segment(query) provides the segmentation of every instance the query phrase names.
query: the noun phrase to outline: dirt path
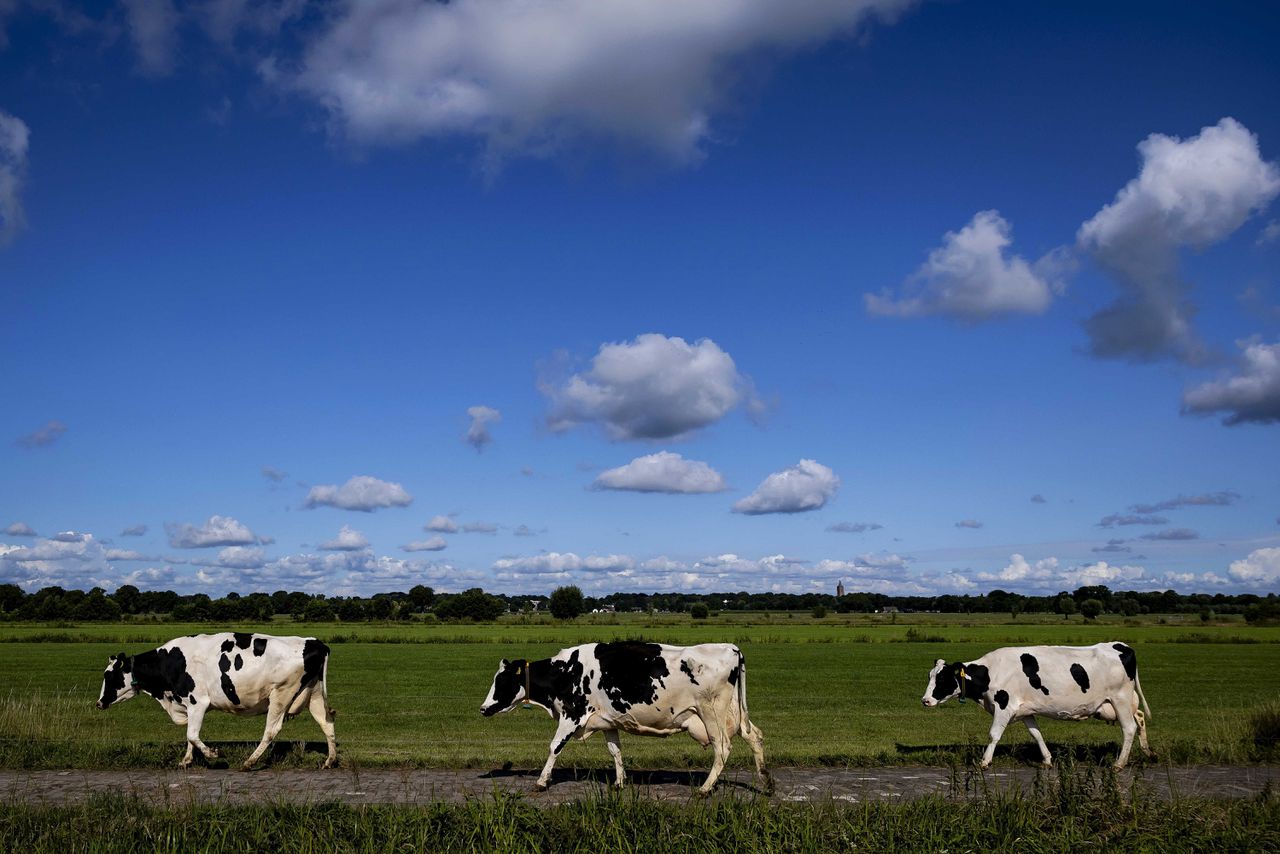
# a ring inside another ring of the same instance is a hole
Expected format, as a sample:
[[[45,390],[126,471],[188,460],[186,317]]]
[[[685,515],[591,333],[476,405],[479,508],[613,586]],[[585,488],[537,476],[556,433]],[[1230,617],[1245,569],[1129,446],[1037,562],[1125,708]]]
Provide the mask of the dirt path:
[[[268,802],[309,803],[338,801],[350,804],[420,804],[488,796],[495,790],[527,794],[533,803],[552,804],[593,796],[608,782],[604,771],[558,771],[548,793],[531,793],[536,771],[410,770],[259,771],[255,773],[202,769],[189,771],[0,771],[0,803],[74,804],[100,793],[130,794],[153,804],[263,803]],[[777,786],[772,800],[783,802],[833,800],[851,802],[912,799],[936,793],[960,799],[981,796],[985,791],[1032,790],[1038,771],[1030,768],[1002,769],[981,774],[928,767],[894,767],[874,769],[781,768],[774,771]],[[1136,782],[1158,797],[1244,798],[1280,783],[1280,766],[1153,766],[1141,771],[1123,771],[1118,777],[1125,786]],[[686,801],[703,778],[702,772],[634,771],[628,782],[647,798]],[[719,793],[756,796],[750,772],[725,773]],[[1048,771],[1044,782],[1051,782],[1055,771]]]

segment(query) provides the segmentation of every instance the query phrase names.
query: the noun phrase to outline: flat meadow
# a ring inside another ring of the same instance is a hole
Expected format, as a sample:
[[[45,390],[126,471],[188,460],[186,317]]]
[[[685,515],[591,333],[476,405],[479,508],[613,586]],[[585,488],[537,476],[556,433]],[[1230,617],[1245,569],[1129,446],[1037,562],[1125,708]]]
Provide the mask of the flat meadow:
[[[919,702],[933,661],[972,659],[997,646],[1125,641],[1137,650],[1142,686],[1151,706],[1150,741],[1161,759],[1178,763],[1255,761],[1270,758],[1273,747],[1256,722],[1275,715],[1280,694],[1280,627],[1250,626],[1237,618],[1204,623],[1195,615],[1101,618],[1093,623],[1047,615],[830,615],[724,612],[702,621],[684,615],[589,615],[564,624],[541,616],[512,616],[487,624],[400,623],[306,624],[286,620],[226,628],[317,636],[332,645],[328,679],[343,763],[350,767],[539,767],[555,726],[541,710],[519,710],[487,720],[478,712],[500,658],[543,658],[566,646],[595,640],[640,639],[679,644],[729,640],[741,646],[748,664],[748,695],[752,718],[763,730],[771,765],[950,764],[968,762],[986,743],[990,717],[972,703],[924,709]],[[94,708],[106,659],[114,652],[141,652],[171,638],[221,627],[143,621],[109,624],[0,624],[0,768],[88,768],[169,767],[184,750],[184,734],[150,698],[140,697],[103,712]],[[1041,722],[1054,752],[1089,761],[1111,759],[1120,741],[1119,728],[1100,722]],[[711,756],[686,736],[655,739],[622,736],[628,768],[705,768]],[[265,720],[212,713],[205,719],[204,739],[222,750],[232,768],[257,744]],[[277,766],[319,765],[320,729],[304,714],[285,725],[272,759]],[[1034,762],[1036,751],[1024,727],[1007,730],[996,763]],[[567,747],[560,767],[610,767],[602,739]],[[730,767],[748,766],[749,750],[736,741]]]

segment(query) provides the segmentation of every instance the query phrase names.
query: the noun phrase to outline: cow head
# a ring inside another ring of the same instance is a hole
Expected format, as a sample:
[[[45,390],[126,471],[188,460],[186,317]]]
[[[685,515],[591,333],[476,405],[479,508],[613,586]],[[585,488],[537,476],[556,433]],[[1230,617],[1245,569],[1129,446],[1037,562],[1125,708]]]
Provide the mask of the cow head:
[[[963,662],[958,662],[948,665],[944,659],[938,659],[930,673],[927,687],[922,699],[923,706],[932,707],[962,694],[962,681],[965,675]]]
[[[133,678],[132,658],[122,652],[111,656],[105,669],[99,700],[96,705],[98,709],[105,710],[114,703],[129,699],[136,694],[136,683]]]
[[[504,658],[500,663],[487,696],[481,707],[481,714],[487,717],[510,710],[523,699],[527,699],[528,672],[529,661],[521,659],[510,661]]]

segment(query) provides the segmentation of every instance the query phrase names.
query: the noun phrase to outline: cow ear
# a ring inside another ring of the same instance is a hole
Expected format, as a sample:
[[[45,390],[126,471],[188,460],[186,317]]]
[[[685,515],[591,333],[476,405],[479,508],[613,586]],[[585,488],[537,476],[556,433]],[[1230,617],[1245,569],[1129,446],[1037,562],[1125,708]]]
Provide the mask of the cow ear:
[[[945,659],[940,658],[936,660],[935,665],[945,665]]]
[[[502,657],[501,661],[501,665],[504,667],[508,666],[510,663],[508,659]]]

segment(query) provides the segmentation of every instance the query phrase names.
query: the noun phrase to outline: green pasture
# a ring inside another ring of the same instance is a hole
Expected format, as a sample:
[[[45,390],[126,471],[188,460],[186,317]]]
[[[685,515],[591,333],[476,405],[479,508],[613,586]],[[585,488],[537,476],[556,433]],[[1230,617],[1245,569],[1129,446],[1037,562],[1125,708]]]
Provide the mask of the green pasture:
[[[488,625],[355,624],[240,626],[283,634],[312,634],[333,643],[328,682],[342,757],[347,766],[540,767],[555,724],[540,710],[519,710],[487,720],[478,711],[500,657],[547,657],[564,646],[591,640],[640,637],[670,643],[733,641],[741,646],[748,662],[750,715],[766,735],[766,752],[772,765],[851,765],[962,762],[986,744],[990,717],[972,703],[925,710],[919,702],[934,659],[972,659],[997,646],[1125,640],[1137,649],[1143,687],[1151,706],[1150,735],[1153,748],[1169,761],[1247,761],[1264,757],[1254,740],[1250,717],[1280,700],[1280,629],[1233,623],[1202,625],[1199,619],[1085,623],[1001,615],[810,618],[773,615],[691,622],[687,617],[609,616],[562,625],[520,619]],[[94,706],[107,656],[122,649],[133,653],[205,627],[131,623],[122,625],[0,625],[0,767],[161,767],[176,763],[184,748],[183,735],[153,700],[143,696],[101,713]],[[1119,728],[1099,722],[1040,722],[1054,752],[1088,760],[1111,758],[1120,738]],[[631,769],[709,766],[711,755],[685,736],[662,739],[623,736],[624,757]],[[214,714],[205,719],[204,740],[222,747],[231,764],[244,757],[260,737],[264,719]],[[286,725],[275,761],[281,764],[320,764],[303,743],[323,741],[319,729],[305,713]],[[560,761],[561,767],[609,767],[602,739],[568,746]],[[1029,762],[1036,753],[1023,727],[1007,730],[997,762]],[[746,767],[750,750],[738,742],[730,764]]]

